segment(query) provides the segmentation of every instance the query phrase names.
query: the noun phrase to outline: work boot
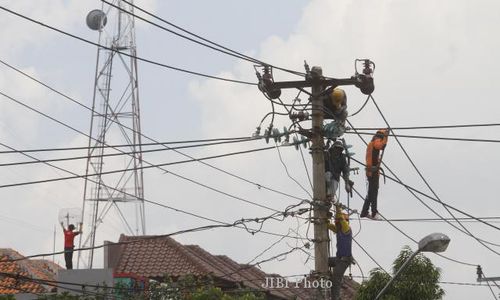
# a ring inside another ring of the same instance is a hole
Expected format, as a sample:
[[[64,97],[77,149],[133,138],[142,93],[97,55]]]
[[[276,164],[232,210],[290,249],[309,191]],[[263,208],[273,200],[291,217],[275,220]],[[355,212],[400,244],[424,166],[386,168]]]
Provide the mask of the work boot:
[[[368,217],[368,211],[365,211],[363,210],[360,215],[360,218],[364,218]]]

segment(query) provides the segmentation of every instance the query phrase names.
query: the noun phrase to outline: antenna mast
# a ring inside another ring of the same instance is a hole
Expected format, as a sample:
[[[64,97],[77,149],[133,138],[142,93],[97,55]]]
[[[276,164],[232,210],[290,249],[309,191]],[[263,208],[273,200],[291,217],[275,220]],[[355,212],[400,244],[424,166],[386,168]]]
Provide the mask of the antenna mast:
[[[87,17],[88,28],[99,32],[99,45],[109,48],[98,47],[97,56],[92,111],[89,138],[82,212],[84,225],[84,230],[80,238],[79,247],[94,247],[99,236],[99,226],[114,219],[120,219],[122,224],[121,229],[131,235],[144,235],[146,231],[144,205],[144,191],[142,161],[141,132],[139,94],[137,68],[135,30],[134,17],[126,12],[133,12],[133,7],[119,0],[112,1],[116,7],[103,4],[101,10],[92,10]],[[94,249],[84,253],[79,251],[77,269],[81,260],[89,268],[93,267]],[[101,173],[118,169],[127,170],[119,173],[105,175]],[[129,154],[109,157],[105,155],[119,151]],[[119,150],[114,149],[108,145],[129,145]],[[120,54],[125,53],[131,56]]]

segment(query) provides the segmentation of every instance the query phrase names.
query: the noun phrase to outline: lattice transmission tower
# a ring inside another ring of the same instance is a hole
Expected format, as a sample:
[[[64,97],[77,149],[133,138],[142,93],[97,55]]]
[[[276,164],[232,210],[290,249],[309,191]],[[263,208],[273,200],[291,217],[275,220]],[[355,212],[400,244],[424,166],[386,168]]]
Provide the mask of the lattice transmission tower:
[[[136,46],[134,17],[126,12],[133,12],[133,6],[118,0],[111,1],[116,7],[103,4],[100,10],[92,10],[87,17],[87,26],[99,32],[99,44],[97,56],[91,120],[88,156],[87,160],[82,212],[83,218],[83,233],[80,238],[79,247],[93,247],[102,242],[99,234],[104,228],[108,228],[119,219],[118,229],[131,235],[145,235],[144,189],[142,165],[141,130],[138,80],[137,73]],[[94,249],[85,252],[79,251],[77,268],[82,262],[86,268],[92,268],[94,261]],[[106,172],[120,170],[122,171],[107,175]],[[121,152],[128,154],[113,155]],[[133,4],[132,0],[127,1]]]

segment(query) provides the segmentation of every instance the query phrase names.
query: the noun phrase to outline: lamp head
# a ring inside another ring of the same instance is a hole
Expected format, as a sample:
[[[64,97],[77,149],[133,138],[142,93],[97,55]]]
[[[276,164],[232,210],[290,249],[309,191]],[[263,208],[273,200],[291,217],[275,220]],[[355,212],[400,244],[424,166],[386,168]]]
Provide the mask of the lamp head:
[[[418,244],[419,250],[419,251],[424,252],[444,252],[447,248],[450,242],[450,238],[446,235],[441,233],[432,233],[420,240]]]

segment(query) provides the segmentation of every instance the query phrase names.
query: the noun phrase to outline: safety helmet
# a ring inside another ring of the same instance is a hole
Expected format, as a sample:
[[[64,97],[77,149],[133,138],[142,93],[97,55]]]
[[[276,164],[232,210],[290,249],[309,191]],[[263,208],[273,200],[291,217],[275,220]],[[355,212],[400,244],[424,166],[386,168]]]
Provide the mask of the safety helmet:
[[[333,143],[332,148],[339,148],[344,149],[344,146],[342,142],[343,141],[337,140]]]
[[[349,221],[349,214],[344,212],[340,215],[342,215],[342,218],[337,218],[336,216],[336,220],[340,220],[343,219],[347,221]]]
[[[333,103],[335,107],[340,108],[345,102],[346,104],[346,94],[344,90],[339,88],[335,88],[330,95],[332,102]]]
[[[376,132],[375,136],[381,138],[382,138],[387,134],[387,130],[385,129],[380,129]]]

